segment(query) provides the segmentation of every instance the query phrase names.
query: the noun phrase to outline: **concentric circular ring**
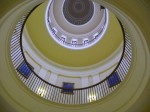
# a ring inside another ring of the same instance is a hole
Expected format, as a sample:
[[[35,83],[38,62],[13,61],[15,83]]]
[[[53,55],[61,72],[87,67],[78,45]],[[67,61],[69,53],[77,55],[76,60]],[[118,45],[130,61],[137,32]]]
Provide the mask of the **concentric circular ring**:
[[[92,2],[88,0],[65,0],[63,7],[63,12],[64,16],[68,22],[72,23],[70,24],[78,25],[82,25],[86,23],[92,18],[94,11],[94,6]]]
[[[46,26],[51,37],[60,45],[66,48],[74,50],[80,50],[91,47],[92,46],[96,44],[102,38],[105,33],[108,26],[109,17],[109,13],[107,9],[105,8],[101,8],[97,3],[89,1],[90,0],[73,0],[75,1],[70,0],[66,0],[58,1],[50,0],[49,4],[48,4],[45,17],[46,21]],[[67,16],[65,18],[65,12]]]

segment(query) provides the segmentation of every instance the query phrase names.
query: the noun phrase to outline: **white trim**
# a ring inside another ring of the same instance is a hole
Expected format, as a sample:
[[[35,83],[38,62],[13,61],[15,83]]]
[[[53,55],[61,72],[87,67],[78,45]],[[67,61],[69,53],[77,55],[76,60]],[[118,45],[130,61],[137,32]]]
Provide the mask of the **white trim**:
[[[55,34],[53,34],[51,30],[48,22],[47,19],[49,19],[48,15],[49,11],[49,7],[50,8],[53,10],[54,9],[50,7],[51,4],[53,8],[53,0],[50,0],[46,9],[45,16],[45,21],[46,27],[51,38],[52,37],[55,41],[56,42],[63,47],[74,50],[79,50],[86,49],[93,46],[94,45],[102,38],[106,31],[108,26],[109,20],[109,13],[107,9],[105,9],[104,14],[105,18],[106,17],[104,21],[106,20],[105,26],[104,26],[102,31],[98,37],[97,36],[96,40],[91,40],[93,41],[85,45],[83,44],[85,43],[78,43],[79,42],[81,42],[77,40],[77,43],[77,44],[81,44],[78,46],[79,45],[73,46],[75,45],[69,45],[72,43],[70,42],[65,42],[67,43],[63,42],[63,43],[59,40],[61,39],[57,39],[60,37],[56,37]],[[67,35],[65,36],[68,38],[72,38],[73,40],[75,36],[76,37],[77,35],[69,37],[71,36]],[[61,29],[62,30],[60,27],[60,26],[57,25],[57,26],[59,29],[55,28],[58,30]],[[85,37],[86,39],[89,34],[86,34]],[[55,18],[54,20],[54,16],[53,18],[53,19],[56,24]],[[99,29],[100,25],[99,27],[96,27],[96,29]],[[68,33],[65,31],[66,33],[62,35],[64,35]],[[90,35],[90,37],[92,36],[93,38],[93,35]],[[101,23],[100,21],[99,25]],[[84,37],[85,36],[81,37],[84,38]],[[66,44],[69,43],[70,43],[70,44]],[[76,39],[78,39],[77,37]],[[68,40],[67,38],[66,40]]]
[[[34,45],[31,40],[25,27],[24,30],[23,34],[26,38],[23,39],[23,41],[25,41],[23,46],[24,46],[25,49],[32,58],[37,63],[41,66],[50,71],[58,74],[62,74],[69,77],[83,77],[91,75],[94,75],[102,72],[107,70],[108,69],[109,69],[118,63],[119,59],[120,60],[122,52],[122,47],[123,43],[121,43],[117,50],[113,52],[111,56],[110,56],[106,59],[96,64],[90,66],[82,67],[70,67],[61,65],[52,61],[48,59],[41,53],[38,50]]]

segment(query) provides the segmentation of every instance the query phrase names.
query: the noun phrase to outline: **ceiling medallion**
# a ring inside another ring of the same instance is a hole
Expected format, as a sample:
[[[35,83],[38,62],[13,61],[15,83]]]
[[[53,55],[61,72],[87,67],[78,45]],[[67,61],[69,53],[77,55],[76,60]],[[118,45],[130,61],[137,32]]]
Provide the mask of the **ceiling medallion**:
[[[70,24],[78,25],[82,25],[86,23],[92,18],[94,11],[94,3],[93,5],[92,1],[86,0],[65,0],[64,4],[63,5],[63,12],[64,16],[68,22],[72,23]]]

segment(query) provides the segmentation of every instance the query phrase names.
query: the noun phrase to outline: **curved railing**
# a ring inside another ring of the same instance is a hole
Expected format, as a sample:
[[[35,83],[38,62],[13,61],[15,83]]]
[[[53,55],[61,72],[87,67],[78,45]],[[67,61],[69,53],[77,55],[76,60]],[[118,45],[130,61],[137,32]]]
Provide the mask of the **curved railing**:
[[[115,90],[119,85],[125,78],[129,70],[131,62],[132,56],[132,47],[130,39],[128,34],[124,27],[121,25],[123,30],[124,38],[124,48],[122,57],[117,67],[116,68],[109,77],[95,85],[89,87],[83,88],[70,89],[66,88],[58,87],[45,81],[36,74],[33,69],[31,64],[30,66],[28,62],[27,62],[23,53],[22,42],[22,34],[24,25],[26,20],[32,11],[29,12],[23,16],[22,16],[18,22],[14,31],[13,32],[10,45],[11,59],[17,74],[24,84],[31,90],[38,95],[50,101],[63,104],[83,104],[88,103],[99,100],[105,97]]]

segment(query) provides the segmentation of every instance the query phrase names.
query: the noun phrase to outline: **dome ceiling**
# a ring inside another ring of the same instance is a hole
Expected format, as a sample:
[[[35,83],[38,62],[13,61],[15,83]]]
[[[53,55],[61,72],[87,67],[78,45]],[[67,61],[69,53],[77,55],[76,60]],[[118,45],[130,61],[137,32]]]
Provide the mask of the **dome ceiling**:
[[[31,40],[32,40],[32,42],[35,46],[41,53],[46,58],[54,62],[65,66],[74,67],[80,67],[89,66],[95,64],[104,60],[113,54],[114,51],[120,46],[122,41],[123,41],[123,36],[121,28],[119,23],[117,19],[113,13],[109,12],[109,17],[110,15],[108,27],[103,37],[98,43],[91,47],[83,50],[73,50],[65,48],[56,43],[50,36],[46,28],[45,21],[45,13],[47,5],[47,2],[45,2],[37,8],[36,9],[29,17],[26,23],[26,27]],[[78,4],[77,2],[77,6],[80,7],[81,4]],[[114,27],[115,25],[115,29]]]
[[[46,26],[50,35],[57,43],[63,47],[68,48],[74,50],[79,50],[86,49],[96,44],[103,36],[108,26],[109,16],[108,10],[96,3],[88,0],[76,0],[72,2],[72,0],[65,0],[59,1],[55,0],[55,1],[50,0],[46,10],[45,20],[46,22]],[[80,6],[82,8],[81,11],[76,11],[79,10],[74,7],[79,7]]]
[[[94,3],[93,5],[92,1],[86,0],[65,0],[63,7],[63,11],[64,15],[67,20],[68,21],[73,24],[76,25],[82,25],[86,23],[92,18],[94,11]]]

